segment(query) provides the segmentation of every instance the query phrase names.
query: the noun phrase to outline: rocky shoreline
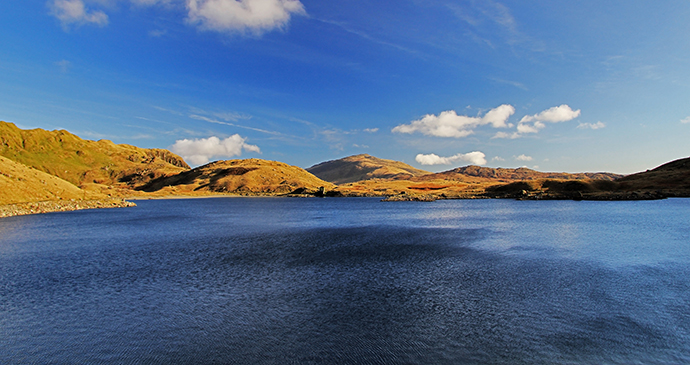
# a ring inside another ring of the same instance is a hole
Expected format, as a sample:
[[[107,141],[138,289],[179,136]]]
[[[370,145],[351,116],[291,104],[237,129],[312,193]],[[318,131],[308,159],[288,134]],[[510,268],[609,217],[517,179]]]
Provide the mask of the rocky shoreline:
[[[35,214],[55,212],[80,210],[89,209],[116,208],[137,206],[131,202],[120,199],[109,199],[107,200],[69,200],[33,202],[4,205],[0,206],[0,218],[15,216]]]

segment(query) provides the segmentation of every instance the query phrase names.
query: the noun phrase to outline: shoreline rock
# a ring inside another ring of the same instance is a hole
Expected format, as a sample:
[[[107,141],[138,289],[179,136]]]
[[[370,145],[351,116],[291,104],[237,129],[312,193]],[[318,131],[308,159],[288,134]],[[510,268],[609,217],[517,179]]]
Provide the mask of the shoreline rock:
[[[72,200],[32,202],[4,205],[0,206],[0,218],[24,215],[38,214],[55,212],[91,209],[113,208],[132,207],[137,205],[135,203],[119,199],[110,199],[108,200]]]

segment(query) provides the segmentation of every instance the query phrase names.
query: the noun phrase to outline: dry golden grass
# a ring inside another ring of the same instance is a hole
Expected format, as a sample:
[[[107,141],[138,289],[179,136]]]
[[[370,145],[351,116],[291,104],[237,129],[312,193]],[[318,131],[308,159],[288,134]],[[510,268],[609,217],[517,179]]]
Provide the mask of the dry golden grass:
[[[0,156],[0,205],[24,203],[29,202],[64,200],[87,200],[104,198],[105,196],[96,192],[82,190],[78,187],[64,180]]]

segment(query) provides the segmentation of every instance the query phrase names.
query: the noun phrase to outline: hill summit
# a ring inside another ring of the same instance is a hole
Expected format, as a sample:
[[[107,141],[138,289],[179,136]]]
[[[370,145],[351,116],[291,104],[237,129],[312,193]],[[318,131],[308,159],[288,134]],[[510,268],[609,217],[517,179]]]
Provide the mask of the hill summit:
[[[339,185],[359,181],[377,179],[386,179],[403,180],[428,174],[429,172],[415,168],[402,162],[391,160],[377,158],[366,154],[360,154],[347,157],[340,159],[328,161],[315,165],[306,170],[322,179]]]

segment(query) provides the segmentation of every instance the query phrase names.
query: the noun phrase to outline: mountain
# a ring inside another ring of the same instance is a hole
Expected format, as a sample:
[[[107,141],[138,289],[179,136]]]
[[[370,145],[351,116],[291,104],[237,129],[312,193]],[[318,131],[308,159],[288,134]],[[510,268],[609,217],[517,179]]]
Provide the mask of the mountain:
[[[476,181],[493,181],[502,182],[547,179],[576,180],[594,179],[611,181],[622,177],[623,175],[608,173],[569,173],[547,172],[541,172],[522,167],[513,169],[503,168],[493,168],[471,165],[439,173],[427,175],[414,179],[419,181],[430,180],[435,180],[439,179],[453,181],[464,181],[470,178],[480,178]]]
[[[320,188],[322,193],[327,190],[332,190],[335,186],[328,182],[322,180],[301,168],[280,162],[257,159],[244,159],[213,162],[203,166],[171,176],[158,178],[143,186],[139,189],[148,192],[168,192],[172,194],[192,195],[202,193],[231,193],[245,195],[275,195],[292,193],[309,194],[318,194]]]
[[[124,144],[116,144],[107,140],[92,141],[83,139],[64,130],[48,131],[41,129],[23,130],[10,123],[0,121],[0,155],[67,181],[78,186],[91,183],[133,188],[146,184],[153,179],[175,174],[190,169],[182,158],[164,149],[146,149]]]
[[[377,179],[384,179],[407,180],[411,178],[428,174],[429,172],[415,168],[402,162],[377,158],[366,154],[360,154],[336,160],[327,161],[313,166],[306,170],[322,179],[339,185],[359,181]]]

